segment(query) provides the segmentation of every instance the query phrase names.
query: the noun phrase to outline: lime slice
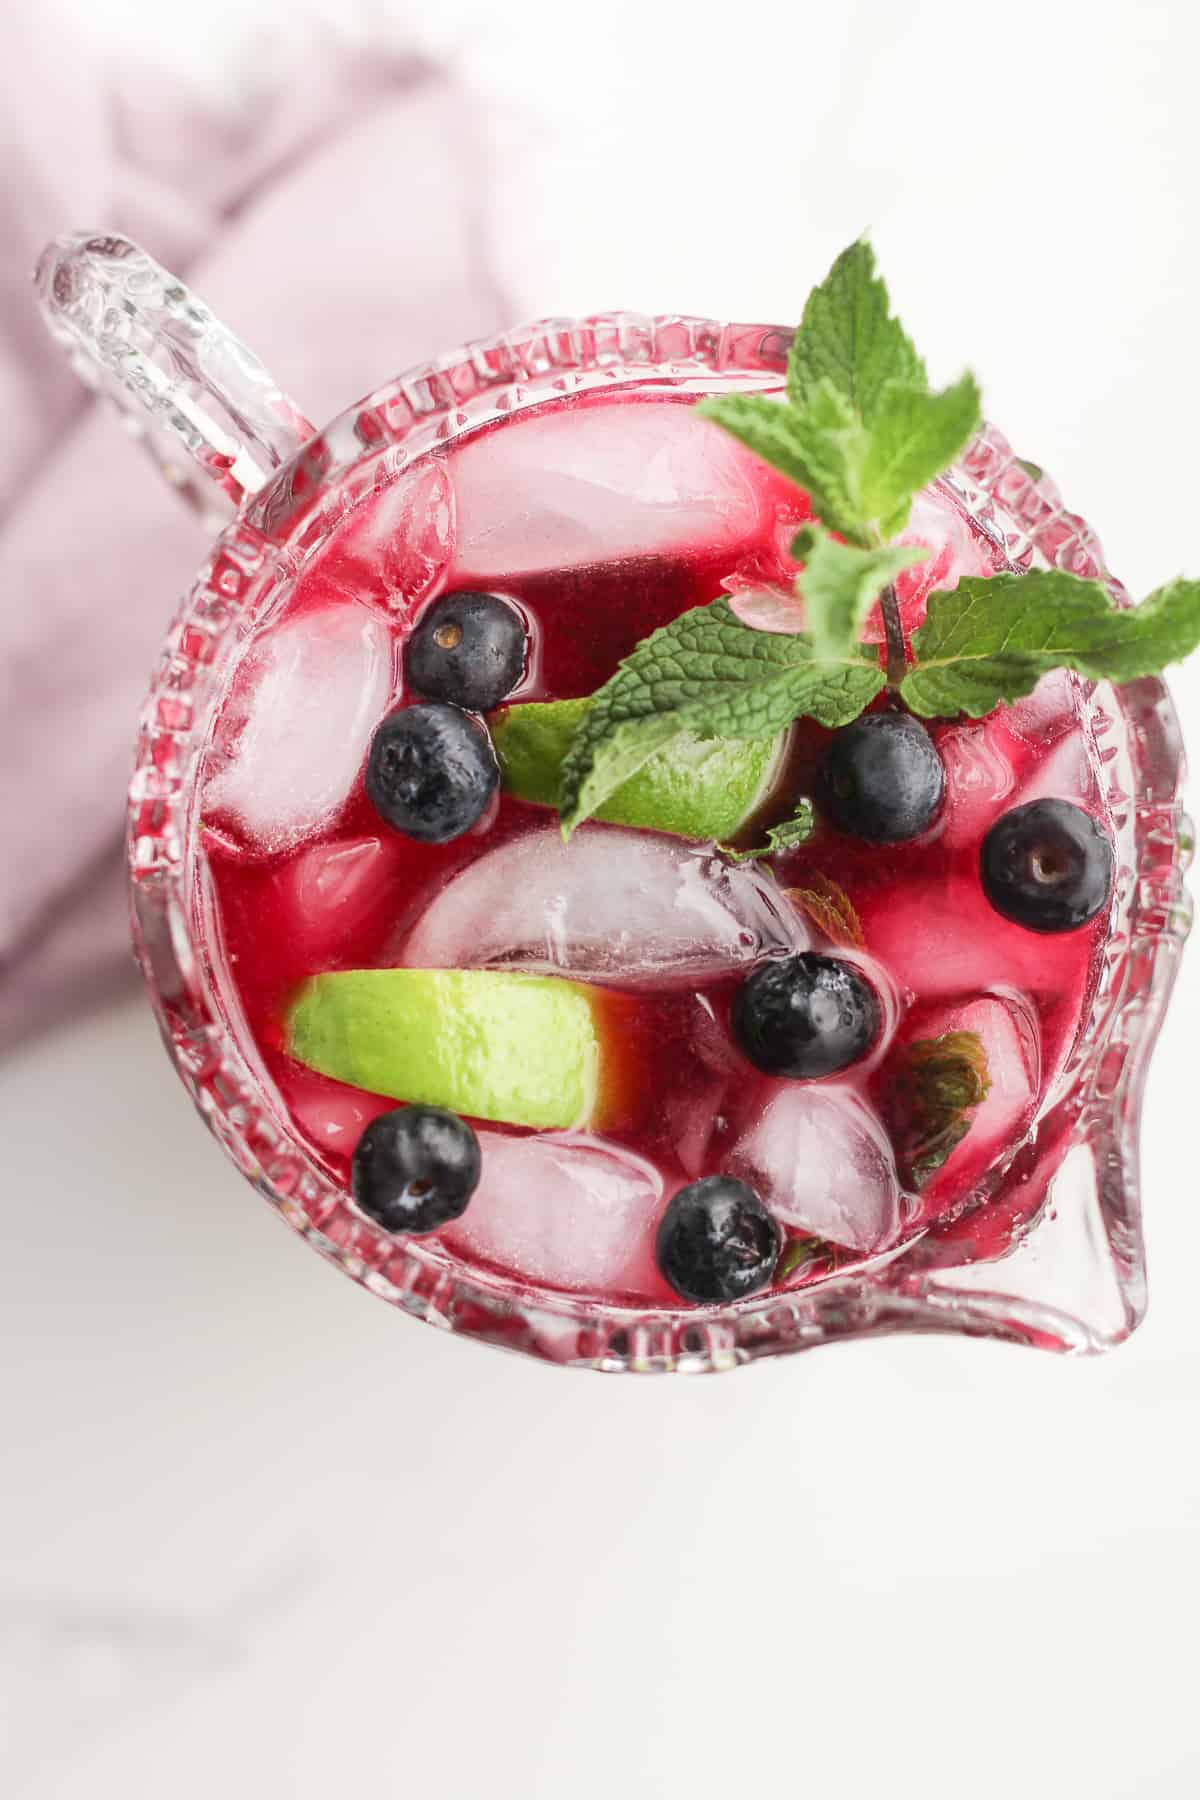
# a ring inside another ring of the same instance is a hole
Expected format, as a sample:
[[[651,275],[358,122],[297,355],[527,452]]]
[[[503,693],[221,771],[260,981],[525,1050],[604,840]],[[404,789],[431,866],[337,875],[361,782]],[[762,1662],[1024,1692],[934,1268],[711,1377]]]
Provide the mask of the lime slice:
[[[502,971],[384,969],[322,973],[308,980],[287,1018],[287,1049],[296,1060],[326,1076],[400,1100],[438,1105],[473,1117],[539,1128],[567,1128],[591,1122],[598,1106],[602,1048],[595,1014],[601,998],[598,990],[556,977]]]
[[[600,820],[697,839],[725,841],[733,838],[762,802],[777,768],[783,740],[781,734],[752,740],[700,739],[687,732],[673,741],[611,795],[596,815]],[[557,806],[559,770],[571,740],[590,702],[587,697],[551,702],[516,704],[494,714],[489,723],[505,789],[519,799],[547,806]]]

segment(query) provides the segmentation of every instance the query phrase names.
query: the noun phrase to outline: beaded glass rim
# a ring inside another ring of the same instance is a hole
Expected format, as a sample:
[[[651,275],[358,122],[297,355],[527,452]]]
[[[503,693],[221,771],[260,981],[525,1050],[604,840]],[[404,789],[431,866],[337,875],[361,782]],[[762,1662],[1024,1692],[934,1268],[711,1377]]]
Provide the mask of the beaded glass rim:
[[[1182,753],[1173,703],[1157,679],[1093,693],[1093,718],[1099,736],[1120,718],[1129,739],[1131,766],[1105,765],[1121,865],[1111,933],[1091,1013],[1057,1096],[1008,1172],[1072,1164],[1074,1192],[1056,1197],[1060,1179],[1002,1257],[978,1264],[955,1242],[915,1239],[847,1274],[725,1307],[679,1309],[614,1305],[571,1295],[520,1295],[512,1283],[464,1268],[433,1243],[393,1239],[363,1218],[289,1133],[282,1105],[233,1032],[209,951],[211,919],[190,847],[197,772],[226,674],[249,630],[345,518],[429,451],[520,411],[581,392],[654,386],[684,392],[781,386],[791,332],[777,327],[615,312],[578,320],[550,319],[457,350],[391,380],[312,437],[223,530],[171,627],[142,716],[129,804],[128,843],[134,938],[167,1047],[200,1114],[246,1177],[314,1248],[375,1294],[427,1323],[556,1362],[609,1370],[717,1370],[843,1337],[898,1330],[951,1330],[1076,1351],[1105,1349],[1135,1327],[1146,1304],[1137,1163],[1138,1114],[1145,1069],[1191,917],[1183,879],[1191,830],[1181,810]],[[1127,603],[1088,524],[1066,509],[1053,483],[985,425],[943,484],[1016,569],[1039,563],[1107,581],[1118,603]],[[1081,1209],[1086,1253],[1108,1291],[1099,1308],[1058,1280],[1061,1247],[1035,1253],[1005,1286],[1004,1273],[1065,1205]]]

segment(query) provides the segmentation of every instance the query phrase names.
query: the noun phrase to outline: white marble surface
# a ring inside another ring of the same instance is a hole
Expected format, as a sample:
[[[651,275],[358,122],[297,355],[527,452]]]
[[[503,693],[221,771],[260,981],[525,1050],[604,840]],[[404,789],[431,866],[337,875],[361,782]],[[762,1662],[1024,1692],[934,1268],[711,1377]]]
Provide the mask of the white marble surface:
[[[0,1512],[0,1791],[16,1800],[209,1800],[214,1791],[302,1800],[365,1794],[522,1795],[522,1800],[748,1792],[1189,1800],[1200,1788],[1194,1715],[1195,1616],[1200,1600],[1200,1444],[1196,1432],[1200,1211],[1189,1127],[1200,1016],[1200,963],[1193,956],[1160,1048],[1147,1108],[1145,1180],[1154,1301],[1144,1330],[1115,1357],[1087,1364],[956,1339],[858,1344],[708,1382],[607,1380],[551,1372],[419,1329],[323,1266],[243,1187],[193,1118],[136,998],[43,1041],[0,1071],[7,1220],[0,1353],[5,1459]],[[524,182],[494,199],[497,242],[525,312],[622,302],[784,317],[838,245],[869,221],[910,325],[944,375],[969,355],[985,381],[992,413],[1103,529],[1113,563],[1136,588],[1196,566],[1193,343],[1200,267],[1190,228],[1200,120],[1191,95],[1200,30],[1188,5],[1115,4],[1082,40],[1067,7],[852,4],[814,14],[749,0],[733,11],[615,3],[576,14],[539,3],[492,12],[452,3],[437,27],[482,87],[502,97]],[[208,8],[202,50],[184,51],[182,8],[158,7],[146,28],[169,55],[231,64],[242,28],[232,7]],[[1200,672],[1176,684],[1185,717],[1200,731]],[[90,13],[127,33],[133,7],[108,0]]]

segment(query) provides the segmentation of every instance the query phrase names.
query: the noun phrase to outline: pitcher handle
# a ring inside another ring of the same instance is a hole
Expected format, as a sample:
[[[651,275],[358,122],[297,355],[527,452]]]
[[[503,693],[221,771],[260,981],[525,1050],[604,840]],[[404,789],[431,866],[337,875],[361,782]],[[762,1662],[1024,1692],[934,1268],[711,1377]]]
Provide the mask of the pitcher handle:
[[[80,233],[57,238],[44,249],[34,277],[45,322],[83,382],[115,403],[131,433],[139,439],[181,496],[213,526],[226,524],[231,511],[217,493],[237,508],[313,434],[314,427],[281,391],[255,356],[215,318],[204,303],[137,245],[121,236]]]

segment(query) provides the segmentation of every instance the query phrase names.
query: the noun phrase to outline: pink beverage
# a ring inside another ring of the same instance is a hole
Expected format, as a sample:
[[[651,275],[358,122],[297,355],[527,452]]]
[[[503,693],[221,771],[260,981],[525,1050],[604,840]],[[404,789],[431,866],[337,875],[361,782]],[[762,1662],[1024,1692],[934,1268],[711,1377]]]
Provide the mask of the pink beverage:
[[[168,1048],[205,1118],[243,1171],[313,1246],[387,1301],[448,1328],[560,1362],[611,1369],[712,1369],[865,1331],[958,1328],[1063,1349],[1099,1349],[1128,1335],[1145,1306],[1135,1160],[1139,1087],[1186,923],[1178,731],[1160,681],[1098,686],[1061,671],[987,717],[928,723],[942,788],[923,828],[901,843],[865,838],[837,795],[839,743],[896,724],[886,696],[838,733],[803,717],[768,742],[669,747],[564,841],[553,804],[565,719],[652,633],[692,609],[793,582],[792,539],[813,511],[804,492],[695,410],[701,396],[780,391],[790,334],[772,328],[620,314],[534,326],[398,377],[317,433],[195,300],[123,239],[79,240],[50,251],[41,278],[50,325],[123,405],[145,406],[160,455],[203,497],[198,468],[238,505],[172,629],[144,716],[129,816],[135,933]],[[932,553],[895,582],[905,632],[920,625],[929,594],[970,578],[1049,567],[1109,581],[1096,538],[988,427],[916,501],[905,537]],[[1004,898],[1002,852],[1012,820],[1063,807],[1101,850],[1101,886],[1076,921],[1036,930]],[[695,1193],[750,1195],[749,1259],[721,1294],[694,1280],[671,1235]],[[368,1152],[401,1120],[428,1120],[463,1201],[438,1217],[439,1182],[413,1177],[399,1212],[378,1203]],[[413,759],[447,780],[398,826],[396,779]],[[812,835],[766,856],[767,834],[816,799]],[[128,333],[115,348],[94,332],[97,316]],[[782,992],[792,1047],[779,1053]]]
[[[803,1254],[779,1285],[790,1289],[888,1253],[984,1204],[1007,1205],[1006,1170],[1070,1058],[1094,994],[1108,918],[1050,937],[1005,920],[988,904],[977,875],[982,838],[1001,814],[1030,800],[1058,796],[1108,820],[1093,711],[1075,677],[1049,676],[1030,700],[975,723],[934,726],[949,785],[941,818],[915,845],[873,846],[830,827],[790,854],[737,865],[709,844],[592,821],[564,847],[552,812],[502,791],[473,829],[447,844],[422,844],[384,824],[363,785],[369,741],[386,715],[421,698],[406,679],[406,642],[427,611],[457,593],[488,592],[517,608],[526,639],[523,672],[504,705],[590,695],[650,630],[746,581],[788,576],[786,546],[809,511],[806,496],[696,414],[688,399],[637,393],[564,399],[433,455],[408,480],[446,486],[456,523],[417,605],[406,602],[389,493],[360,508],[314,559],[233,670],[202,774],[199,839],[228,986],[291,1123],[332,1182],[349,1191],[352,1155],[365,1126],[404,1095],[379,1095],[313,1071],[289,1055],[286,1016],[302,983],[320,972],[416,966],[548,969],[593,987],[604,1048],[603,1126],[548,1134],[481,1117],[482,1183],[462,1216],[427,1236],[455,1261],[542,1298],[566,1293],[609,1304],[681,1304],[655,1260],[655,1238],[669,1197],[699,1177],[733,1175],[749,1183]],[[758,962],[798,948],[845,960],[864,970],[884,1015],[874,1042],[842,1073],[812,1082],[770,1078],[743,1054],[730,1023],[733,997]],[[905,1045],[966,1027],[980,1034],[992,1087],[944,1165],[918,1190],[899,1155],[897,1069]],[[943,489],[919,503],[911,535],[924,533],[934,557],[900,581],[901,606],[915,625],[930,587],[995,569],[1000,553]],[[743,839],[811,793],[832,734],[800,720]],[[861,923],[861,948],[790,900],[834,883]],[[1021,1206],[1037,1204],[1022,1175]]]

